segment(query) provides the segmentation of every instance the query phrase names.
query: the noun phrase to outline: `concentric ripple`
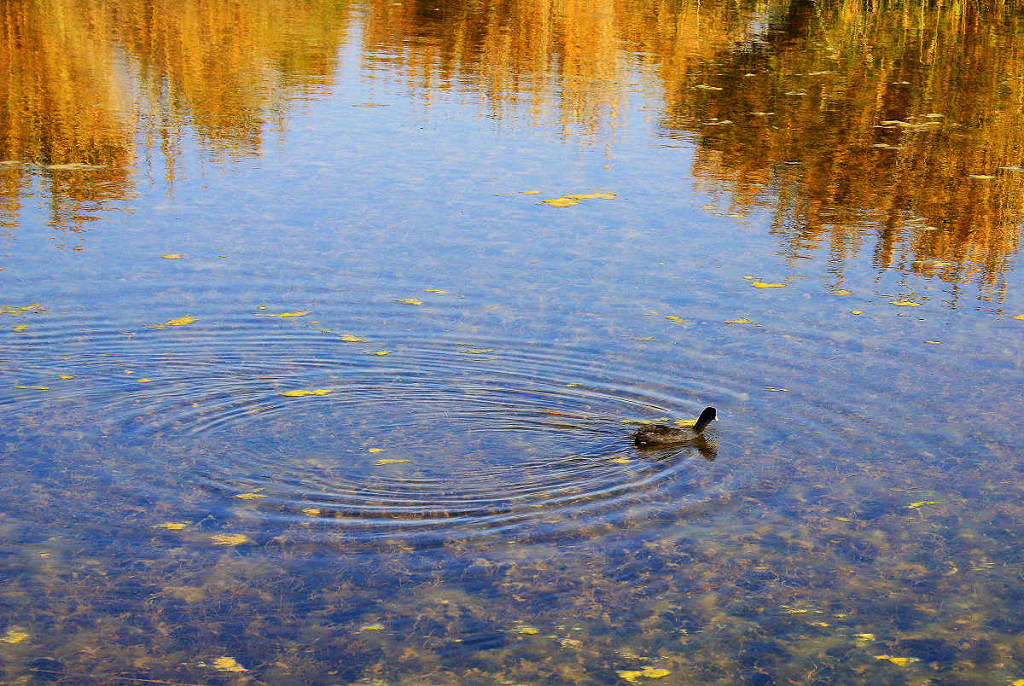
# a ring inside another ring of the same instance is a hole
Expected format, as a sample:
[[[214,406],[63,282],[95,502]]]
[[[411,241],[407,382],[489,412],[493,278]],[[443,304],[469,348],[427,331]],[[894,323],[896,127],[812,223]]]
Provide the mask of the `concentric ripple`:
[[[780,357],[772,345],[746,348],[744,369],[724,363],[731,339],[712,340],[689,350],[685,361],[666,363],[662,354],[642,355],[634,344],[593,347],[528,343],[510,338],[441,335],[321,326],[297,319],[271,321],[245,313],[207,324],[203,320],[178,328],[124,330],[69,324],[57,316],[42,318],[11,349],[10,375],[18,388],[0,406],[14,417],[92,426],[96,444],[121,448],[106,468],[122,490],[190,521],[241,517],[252,525],[250,538],[282,535],[310,541],[416,540],[427,543],[504,531],[540,539],[617,523],[672,521],[728,501],[757,480],[780,477],[793,453],[812,445],[822,454],[845,454],[852,436],[843,429],[863,419],[849,404],[831,398],[825,412],[815,387],[798,385],[828,373],[828,358]],[[691,447],[657,452],[638,452],[630,442],[631,422],[692,415],[711,400],[736,418],[719,438],[721,451],[737,459],[711,461]],[[769,382],[795,386],[779,404],[750,399]],[[789,342],[815,348],[822,343],[806,337]]]

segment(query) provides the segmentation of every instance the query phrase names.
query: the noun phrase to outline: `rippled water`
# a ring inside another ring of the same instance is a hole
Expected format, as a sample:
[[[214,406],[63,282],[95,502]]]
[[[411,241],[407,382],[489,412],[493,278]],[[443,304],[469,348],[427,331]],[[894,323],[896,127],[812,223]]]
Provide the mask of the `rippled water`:
[[[3,241],[0,282],[0,682],[103,683],[1015,683],[1024,676],[1021,508],[1024,308],[1018,250],[1021,209],[1018,127],[1015,17],[994,6],[983,23],[939,11],[920,28],[906,11],[807,13],[802,5],[726,6],[492,7],[261,3],[226,14],[186,2],[175,15],[125,0],[103,9],[67,0],[49,10],[17,1],[0,7],[8,72],[0,128]],[[720,412],[706,445],[639,451],[630,437],[640,423],[692,419],[708,404]],[[855,58],[865,30],[904,72]],[[966,93],[953,76],[966,64],[995,83]],[[905,61],[908,41],[920,41],[934,62]],[[954,35],[961,51],[930,51]]]

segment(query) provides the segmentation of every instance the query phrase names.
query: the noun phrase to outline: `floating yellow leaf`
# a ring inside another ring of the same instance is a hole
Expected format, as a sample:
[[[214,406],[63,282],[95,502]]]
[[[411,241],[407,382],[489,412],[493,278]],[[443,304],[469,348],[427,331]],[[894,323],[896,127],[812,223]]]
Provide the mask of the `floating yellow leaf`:
[[[15,388],[18,389],[44,390],[50,390],[50,387],[46,386],[36,385],[16,385]]]
[[[482,354],[494,352],[494,349],[482,349],[473,348],[467,349],[460,351],[467,354]]]
[[[623,464],[628,464],[632,461],[628,458],[624,457],[620,457],[612,458],[610,461],[614,463]]]
[[[536,190],[524,190],[519,192],[522,194],[538,194],[542,191]]]
[[[26,330],[30,327],[27,325],[17,325],[12,327],[12,330],[16,332],[21,332]]]
[[[182,255],[180,254],[175,253],[173,254],[164,254],[159,257],[161,257],[165,259],[182,259]]]
[[[774,387],[769,386],[764,388],[766,389],[764,390],[771,392],[788,392],[789,390],[788,388]]]
[[[175,531],[181,530],[187,527],[189,523],[183,522],[167,522],[157,525],[153,525],[152,528],[157,528]]]
[[[193,323],[198,320],[189,314],[181,317],[168,320],[162,323],[158,324],[149,325],[148,328],[157,329],[161,329],[167,327],[185,326]]]
[[[70,380],[76,378],[72,375],[60,375],[58,378],[61,380]]]
[[[539,631],[537,628],[530,626],[521,626],[518,631],[519,634],[530,635],[535,635],[539,633]]]
[[[863,311],[859,310],[852,310],[851,309],[850,314],[855,315],[859,315],[863,314]]]
[[[830,625],[829,623],[822,621],[815,621],[810,623],[814,626],[823,627],[829,627]]]
[[[235,546],[251,542],[251,539],[247,536],[243,534],[216,534],[211,537],[213,542],[218,545]]]
[[[245,493],[236,494],[234,497],[238,499],[247,500],[254,500],[258,499],[265,498],[267,495],[255,492],[247,492]]]
[[[755,324],[747,318],[743,317],[737,319],[729,320],[725,320],[724,323],[729,324]]]
[[[873,633],[869,633],[865,632],[866,633],[858,633],[855,635],[858,641],[874,641],[877,639]]]
[[[45,307],[38,303],[30,303],[23,306],[14,306],[0,305],[0,314],[7,314],[17,316],[30,311],[46,311]]]
[[[395,298],[394,301],[400,303],[409,305],[418,306],[425,304],[423,301],[416,298]]]
[[[369,353],[374,355],[381,356],[389,355],[391,351],[387,350],[382,350],[378,351],[368,351]]]
[[[847,522],[851,522],[852,520],[851,519],[847,517],[837,516],[835,519],[838,521]]]
[[[784,287],[787,285],[784,283],[775,283],[763,282],[758,280],[752,283],[752,286],[756,288],[777,288]]]
[[[939,501],[918,501],[910,504],[906,506],[906,509],[917,509],[923,506],[928,505],[932,505],[939,504]]]
[[[19,627],[12,627],[7,630],[3,636],[0,636],[0,642],[10,644],[16,644],[21,642],[28,638],[30,635]]]
[[[940,341],[932,340],[924,340],[923,342],[927,344],[936,345],[942,345],[944,344]]]
[[[674,315],[667,315],[666,314],[665,319],[672,321],[684,321],[682,317]]]
[[[375,462],[375,465],[380,466],[392,464],[397,464],[408,463],[411,461],[407,459],[388,459],[380,459]]]
[[[363,632],[369,631],[378,632],[384,630],[384,625],[381,623],[375,623],[361,626],[358,631]]]
[[[310,314],[310,311],[298,311],[294,312],[289,312],[273,314],[261,314],[257,316],[280,318],[302,317]]]
[[[873,657],[877,660],[886,660],[898,666],[904,666],[919,661],[919,658],[911,657],[899,657],[882,654],[880,655],[876,655]]]
[[[140,378],[135,380],[138,383],[148,383],[152,382],[152,379],[146,378]]]
[[[592,192],[594,193],[574,194],[567,194],[563,197],[575,200],[594,199],[612,199],[616,198],[616,193],[610,192]]]
[[[368,452],[373,453],[377,453],[382,452],[383,448],[370,448],[369,447]]]
[[[787,611],[790,614],[805,614],[810,611],[806,609],[796,608],[788,608]]]
[[[313,517],[319,516],[322,513],[320,509],[316,508],[306,508],[302,510],[302,513],[308,516]]]
[[[426,292],[436,294],[447,294],[447,290],[439,289],[428,288],[423,290]]]
[[[852,295],[852,291],[845,289],[836,289],[831,291],[831,295],[844,296]]]
[[[300,397],[313,395],[316,396],[323,396],[332,393],[333,389],[316,389],[314,390],[293,390],[282,392],[279,395],[286,397]]]
[[[213,663],[214,668],[221,671],[232,672],[244,672],[249,671],[232,657],[224,656],[216,659]]]
[[[344,334],[339,337],[341,341],[348,342],[366,342],[366,339],[350,334]]]
[[[1024,314],[1020,314],[1012,316],[1013,319],[1020,320],[1024,320]]]
[[[578,201],[565,197],[560,197],[562,198],[550,199],[542,201],[542,204],[557,207],[566,207],[578,204]]]
[[[1017,679],[1012,682],[1010,686],[1024,686],[1024,678],[1020,679]]]
[[[637,683],[637,680],[644,674],[639,670],[617,670],[616,672],[619,677],[629,683]]]
[[[899,300],[890,301],[890,303],[896,306],[904,306],[911,307],[918,306],[921,304],[919,303],[903,299]]]

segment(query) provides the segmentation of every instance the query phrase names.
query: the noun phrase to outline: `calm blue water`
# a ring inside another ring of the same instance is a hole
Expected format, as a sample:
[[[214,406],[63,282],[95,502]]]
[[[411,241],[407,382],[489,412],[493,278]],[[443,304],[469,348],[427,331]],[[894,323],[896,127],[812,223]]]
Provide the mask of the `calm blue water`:
[[[860,249],[831,250],[825,239],[796,254],[778,217],[793,171],[781,166],[757,202],[738,210],[726,180],[698,173],[715,144],[668,128],[656,66],[624,51],[616,78],[581,86],[616,103],[593,127],[558,111],[557,93],[498,107],[470,78],[445,88],[414,86],[389,48],[374,52],[357,11],[330,80],[282,92],[250,148],[212,139],[184,120],[164,146],[144,133],[153,111],[125,53],[125,110],[141,114],[125,194],[76,207],[77,231],[54,228],[55,180],[86,189],[103,170],[48,170],[14,158],[0,173],[30,179],[4,238],[0,384],[0,681],[86,683],[152,678],[164,682],[379,683],[610,683],[629,678],[664,682],[1007,683],[1024,675],[1021,657],[1020,434],[1024,295],[1015,247],[993,288],[906,260],[882,267],[872,249],[882,228],[868,208],[837,208],[866,217],[843,227]],[[707,404],[719,408],[712,456],[687,447],[641,454],[629,439],[636,422],[692,418]],[[541,201],[587,192],[612,194],[557,208]]]

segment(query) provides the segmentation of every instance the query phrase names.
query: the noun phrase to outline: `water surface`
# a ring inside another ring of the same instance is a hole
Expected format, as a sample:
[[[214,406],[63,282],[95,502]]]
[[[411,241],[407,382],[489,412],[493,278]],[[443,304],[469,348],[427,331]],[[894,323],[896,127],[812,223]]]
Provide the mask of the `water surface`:
[[[0,305],[0,680],[16,683],[792,683],[1011,683],[1024,678],[1021,506],[1024,309],[1020,264],[1022,112],[1021,18],[1012,5],[724,3],[260,3],[227,7],[62,1],[4,3],[0,94]],[[639,422],[691,419],[709,403],[720,410],[710,449],[635,450],[629,436]]]

